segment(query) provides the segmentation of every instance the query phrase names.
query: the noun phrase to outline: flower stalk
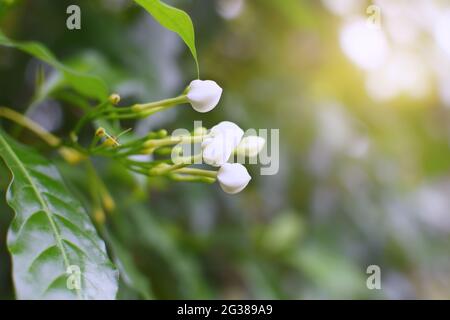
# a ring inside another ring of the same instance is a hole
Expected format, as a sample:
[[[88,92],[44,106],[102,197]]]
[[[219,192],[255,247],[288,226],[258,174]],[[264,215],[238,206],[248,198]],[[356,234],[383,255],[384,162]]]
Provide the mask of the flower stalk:
[[[75,164],[90,156],[101,156],[119,161],[130,171],[150,177],[163,176],[175,181],[212,183],[217,181],[225,193],[234,194],[244,189],[251,179],[247,169],[240,163],[229,163],[235,154],[247,157],[255,157],[265,145],[265,139],[256,136],[244,137],[244,131],[237,125],[229,121],[223,121],[209,129],[203,127],[197,128],[190,134],[171,136],[164,129],[149,133],[142,137],[120,140],[121,136],[131,129],[126,130],[116,135],[102,127],[97,127],[88,147],[83,147],[78,140],[78,134],[88,122],[98,124],[98,119],[119,121],[141,119],[180,104],[190,104],[195,111],[202,113],[210,111],[217,106],[222,94],[222,88],[214,81],[193,80],[181,95],[155,102],[139,103],[126,107],[117,106],[122,98],[117,94],[111,94],[109,98],[90,109],[79,119],[70,135],[71,146],[64,146],[62,140],[52,134],[30,119],[8,108],[0,108],[0,117],[9,119],[29,129],[53,147],[58,148],[58,152],[67,162]],[[98,201],[95,212],[111,212],[116,204],[89,161],[88,165],[96,187],[95,196]],[[196,154],[184,156],[183,149],[193,145],[201,149]],[[190,166],[203,162],[215,168],[211,170]],[[97,214],[99,222],[104,223],[104,214]],[[138,162],[142,157],[147,160]]]

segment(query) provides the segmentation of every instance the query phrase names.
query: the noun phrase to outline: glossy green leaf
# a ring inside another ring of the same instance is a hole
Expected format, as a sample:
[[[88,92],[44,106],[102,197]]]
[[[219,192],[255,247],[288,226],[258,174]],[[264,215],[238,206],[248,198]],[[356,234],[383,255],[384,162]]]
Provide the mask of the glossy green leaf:
[[[191,19],[187,13],[181,10],[168,5],[158,0],[133,0],[143,7],[164,27],[178,34],[189,48],[196,64],[197,69],[197,73],[199,73],[199,68],[195,42],[195,34],[193,24]]]
[[[105,100],[108,96],[108,90],[106,85],[100,78],[74,70],[61,63],[45,46],[37,42],[20,42],[11,40],[0,31],[0,45],[15,48],[27,53],[50,65],[62,73],[66,81],[70,85],[81,94],[87,97],[100,100]]]
[[[13,276],[17,298],[22,299],[114,299],[117,291],[118,276],[117,272],[107,256],[104,242],[99,237],[87,214],[78,201],[70,195],[57,169],[46,160],[29,148],[17,143],[0,130],[0,154],[13,176],[12,181],[7,192],[7,202],[15,212],[15,217],[10,227],[7,240],[13,263]]]

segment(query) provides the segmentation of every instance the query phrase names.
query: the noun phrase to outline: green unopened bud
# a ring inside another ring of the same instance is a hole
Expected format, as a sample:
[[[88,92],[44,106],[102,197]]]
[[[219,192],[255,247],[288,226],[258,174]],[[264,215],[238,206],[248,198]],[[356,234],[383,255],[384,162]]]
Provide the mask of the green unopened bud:
[[[115,94],[111,94],[108,99],[109,99],[110,103],[114,104],[112,105],[116,105],[120,102],[121,98],[118,94],[114,93]]]
[[[74,165],[79,163],[87,158],[86,156],[75,149],[63,146],[58,149],[59,153],[68,164]]]
[[[93,217],[95,222],[100,225],[103,225],[105,221],[105,214],[102,208],[96,207],[93,212]]]
[[[115,147],[120,146],[120,144],[117,139],[111,136],[109,136],[104,140],[103,145],[106,146],[111,147]]]
[[[76,143],[78,141],[78,137],[76,133],[75,132],[72,132],[71,131],[70,136],[71,141]]]
[[[105,192],[102,195],[102,202],[103,206],[107,212],[111,212],[114,211],[115,207],[116,207],[115,202],[109,193]]]
[[[104,137],[106,133],[105,129],[102,127],[100,127],[96,130],[95,135],[98,137]]]
[[[163,138],[167,136],[168,134],[167,130],[163,129],[159,130],[157,133],[159,138]]]

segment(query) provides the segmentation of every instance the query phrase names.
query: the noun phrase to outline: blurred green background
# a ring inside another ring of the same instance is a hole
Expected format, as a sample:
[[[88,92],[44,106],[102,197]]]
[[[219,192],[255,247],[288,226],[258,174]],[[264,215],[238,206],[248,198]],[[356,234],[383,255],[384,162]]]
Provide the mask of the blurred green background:
[[[224,120],[234,121],[243,128],[280,129],[279,171],[276,175],[260,176],[260,165],[247,165],[253,178],[248,188],[236,196],[225,195],[217,185],[178,183],[134,176],[115,163],[97,158],[94,163],[119,206],[99,229],[121,274],[119,299],[212,298],[259,299],[450,298],[450,2],[436,0],[388,1],[339,0],[181,0],[167,2],[188,12],[194,22],[202,79],[214,79],[225,89],[221,105],[208,114],[198,114],[187,108],[176,108],[135,124],[137,134],[160,128],[193,128],[193,120],[202,120],[206,128]],[[58,58],[77,69],[99,75],[127,102],[155,100],[176,95],[195,77],[195,67],[187,49],[176,35],[162,28],[142,9],[129,0],[0,0],[0,28],[12,39],[40,41],[50,48]],[[36,74],[50,80],[55,70],[14,49],[0,48],[0,103],[22,112],[32,104],[31,117],[57,135],[67,135],[80,114],[56,95],[36,102]],[[30,133],[15,131],[20,140],[37,147],[57,164],[70,188],[91,209],[88,174],[84,166],[73,167],[66,164]],[[11,266],[5,243],[6,231],[13,213],[0,198],[0,298],[14,299],[10,272]],[[82,14],[82,29],[70,31],[65,26],[69,4],[79,4]],[[366,269],[370,264],[381,267],[381,290],[368,290]],[[368,25],[366,9],[374,3],[380,10],[380,20]],[[4,193],[9,179],[9,172],[0,163],[0,188]]]

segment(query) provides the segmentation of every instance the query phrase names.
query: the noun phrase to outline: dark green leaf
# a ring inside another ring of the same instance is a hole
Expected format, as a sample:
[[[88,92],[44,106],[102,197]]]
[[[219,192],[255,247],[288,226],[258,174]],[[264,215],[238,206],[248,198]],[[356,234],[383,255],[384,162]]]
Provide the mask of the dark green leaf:
[[[62,73],[66,81],[76,90],[81,94],[90,98],[101,100],[105,100],[108,96],[108,90],[106,85],[100,78],[74,70],[61,63],[46,47],[39,43],[35,42],[19,42],[11,40],[0,31],[0,45],[16,48],[33,56],[42,61],[47,63]]]
[[[70,195],[56,168],[32,150],[17,143],[0,130],[0,154],[12,174],[13,178],[7,193],[7,201],[16,214],[8,233],[8,248],[13,258],[13,276],[17,298],[24,299],[114,299],[117,291],[117,272],[107,256],[104,243],[98,236],[89,218],[79,202]],[[68,282],[76,283],[76,273],[69,274],[68,269],[75,273],[78,268],[81,272],[80,277],[80,289],[69,289]]]
[[[195,34],[192,21],[188,14],[181,10],[168,5],[158,0],[133,0],[143,7],[164,27],[178,34],[189,48],[196,64],[197,69],[197,73],[199,73],[199,68],[195,43]]]

